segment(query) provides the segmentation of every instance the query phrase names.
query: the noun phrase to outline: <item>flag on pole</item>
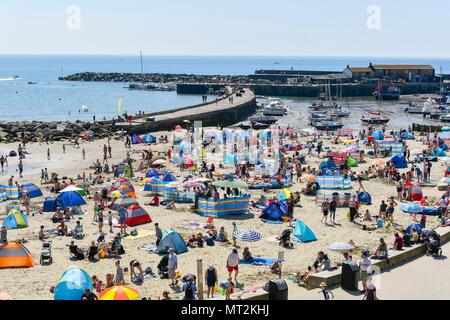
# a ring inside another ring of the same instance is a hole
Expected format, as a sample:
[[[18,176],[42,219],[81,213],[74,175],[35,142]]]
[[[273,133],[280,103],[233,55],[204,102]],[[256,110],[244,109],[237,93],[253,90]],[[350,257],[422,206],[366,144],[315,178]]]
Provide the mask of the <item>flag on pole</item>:
[[[120,114],[122,105],[122,98],[120,97],[119,96],[117,104],[118,110],[118,114]]]

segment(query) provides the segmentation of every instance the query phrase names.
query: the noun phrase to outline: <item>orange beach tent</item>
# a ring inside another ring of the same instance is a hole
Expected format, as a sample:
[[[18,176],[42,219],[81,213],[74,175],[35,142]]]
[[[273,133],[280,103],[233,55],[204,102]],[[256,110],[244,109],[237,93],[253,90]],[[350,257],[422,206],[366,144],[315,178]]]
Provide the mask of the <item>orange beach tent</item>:
[[[33,260],[30,251],[22,245],[15,242],[11,242],[0,246],[0,268],[5,268],[28,267],[33,267]]]

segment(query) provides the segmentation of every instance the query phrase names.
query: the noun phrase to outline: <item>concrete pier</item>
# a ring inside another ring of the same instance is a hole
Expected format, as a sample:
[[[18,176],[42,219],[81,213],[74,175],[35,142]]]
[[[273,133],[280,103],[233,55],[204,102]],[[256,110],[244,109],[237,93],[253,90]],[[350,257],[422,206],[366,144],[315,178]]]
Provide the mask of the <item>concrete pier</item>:
[[[255,112],[256,108],[256,95],[249,89],[247,88],[242,90],[242,93],[238,92],[234,92],[223,96],[214,101],[203,104],[156,113],[146,115],[147,121],[142,118],[136,119],[129,123],[120,123],[116,124],[117,128],[126,130],[132,134],[142,134],[152,132],[172,129],[177,125],[181,125],[185,119],[192,122],[197,121],[202,121],[203,126],[230,125],[242,121]],[[154,116],[154,122],[148,120]],[[228,87],[229,93],[232,89]]]

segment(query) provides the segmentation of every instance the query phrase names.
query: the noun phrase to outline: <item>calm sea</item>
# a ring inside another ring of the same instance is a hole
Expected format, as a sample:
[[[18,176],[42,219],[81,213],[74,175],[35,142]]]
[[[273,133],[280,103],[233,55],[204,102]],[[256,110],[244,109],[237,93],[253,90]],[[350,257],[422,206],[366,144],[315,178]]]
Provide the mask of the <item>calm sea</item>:
[[[52,56],[0,55],[0,120],[91,120],[93,115],[98,119],[113,117],[117,115],[117,99],[121,96],[123,102],[122,111],[133,113],[139,111],[154,112],[194,104],[201,102],[201,97],[194,95],[179,95],[174,92],[149,92],[131,91],[126,88],[128,84],[122,83],[67,82],[58,80],[58,76],[81,72],[140,72],[140,56]],[[444,72],[450,72],[450,60],[403,59],[335,58],[315,58],[301,57],[297,58],[279,57],[169,57],[147,56],[143,58],[145,72],[231,75],[250,74],[259,69],[291,69],[341,71],[348,65],[357,66],[367,66],[369,62],[384,63],[431,64],[438,70],[441,66]],[[85,104],[91,112],[79,114],[78,110]],[[10,80],[15,75],[21,76],[19,80]],[[33,81],[37,84],[27,84]]]

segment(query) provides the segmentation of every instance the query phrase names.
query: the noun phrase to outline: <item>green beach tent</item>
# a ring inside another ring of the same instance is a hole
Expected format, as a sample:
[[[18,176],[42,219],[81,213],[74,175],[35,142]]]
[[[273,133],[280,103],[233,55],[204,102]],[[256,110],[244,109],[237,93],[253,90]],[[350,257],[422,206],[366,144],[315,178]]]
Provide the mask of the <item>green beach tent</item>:
[[[348,163],[348,166],[351,167],[358,167],[358,164],[357,159],[356,161],[353,157],[349,156],[347,159]]]

